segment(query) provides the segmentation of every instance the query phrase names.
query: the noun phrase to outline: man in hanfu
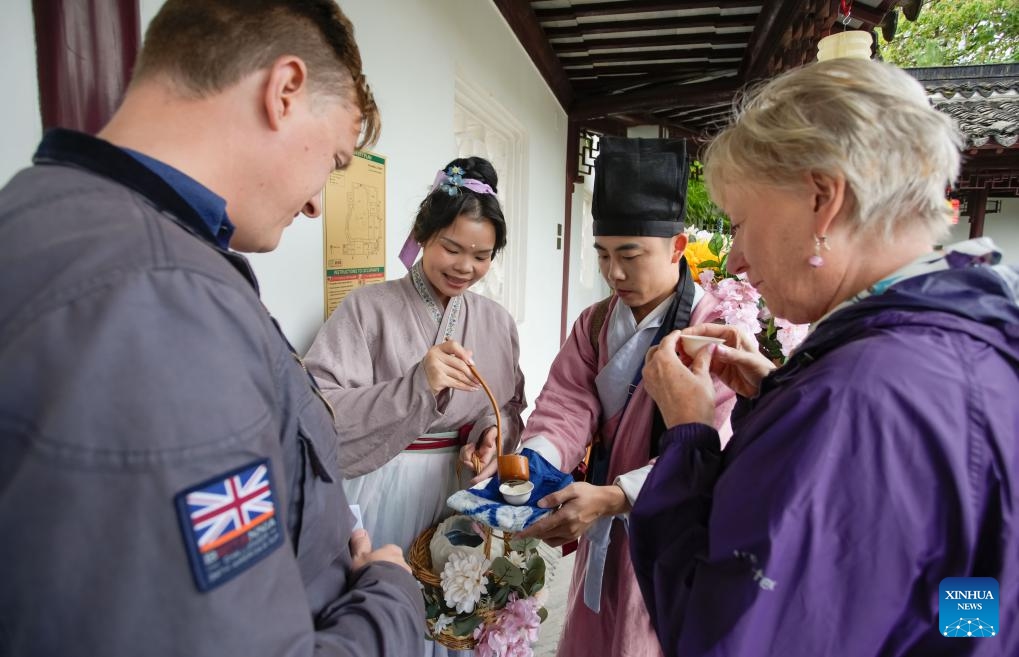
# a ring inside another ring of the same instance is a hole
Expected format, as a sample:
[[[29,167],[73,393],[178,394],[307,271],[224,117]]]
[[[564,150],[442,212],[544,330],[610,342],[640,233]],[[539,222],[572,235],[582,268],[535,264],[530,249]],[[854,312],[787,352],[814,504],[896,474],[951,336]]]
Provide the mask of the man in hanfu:
[[[522,446],[531,448],[566,473],[586,463],[586,478],[540,500],[539,506],[558,509],[517,536],[539,538],[556,547],[579,539],[559,657],[601,654],[619,657],[657,657],[661,652],[630,563],[626,527],[627,515],[653,465],[664,425],[640,378],[647,350],[669,332],[706,321],[720,301],[695,283],[683,255],[688,240],[684,233],[685,199],[689,171],[684,141],[604,137],[595,165],[593,229],[600,270],[613,295],[583,311],[557,356],[522,435]],[[735,401],[734,392],[717,382],[715,425],[723,436],[732,433],[727,419]],[[494,460],[476,480],[495,474]]]

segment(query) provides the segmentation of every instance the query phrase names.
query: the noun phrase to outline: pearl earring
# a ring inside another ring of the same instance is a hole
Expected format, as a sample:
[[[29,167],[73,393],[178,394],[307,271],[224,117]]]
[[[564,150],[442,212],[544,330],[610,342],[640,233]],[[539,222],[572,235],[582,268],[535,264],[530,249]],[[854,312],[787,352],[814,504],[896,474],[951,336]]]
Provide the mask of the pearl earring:
[[[814,236],[815,244],[815,254],[808,259],[808,265],[814,268],[821,268],[824,264],[824,260],[820,253],[822,249],[826,251],[830,250],[830,246],[828,245],[826,236]]]

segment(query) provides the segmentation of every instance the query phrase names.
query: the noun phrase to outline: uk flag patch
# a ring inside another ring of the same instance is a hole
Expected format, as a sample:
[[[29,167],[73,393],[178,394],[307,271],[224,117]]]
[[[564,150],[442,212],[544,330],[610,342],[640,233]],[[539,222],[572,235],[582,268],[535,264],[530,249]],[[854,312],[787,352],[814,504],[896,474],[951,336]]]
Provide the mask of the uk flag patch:
[[[199,591],[207,591],[229,580],[255,564],[282,544],[283,539],[268,459],[262,459],[246,466],[220,475],[175,495],[175,503],[192,572]]]

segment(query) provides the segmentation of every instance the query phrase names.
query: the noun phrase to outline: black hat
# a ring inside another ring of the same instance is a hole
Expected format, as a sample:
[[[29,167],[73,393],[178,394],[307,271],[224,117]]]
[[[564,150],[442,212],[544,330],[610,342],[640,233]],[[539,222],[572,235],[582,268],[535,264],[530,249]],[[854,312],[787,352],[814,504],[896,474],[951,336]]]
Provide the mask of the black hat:
[[[593,219],[593,235],[598,236],[641,236],[670,237],[683,231],[686,208],[686,199],[689,170],[686,158],[686,148],[684,140],[648,139],[633,139],[613,137],[602,137],[599,144],[599,154],[596,160],[592,211]]]

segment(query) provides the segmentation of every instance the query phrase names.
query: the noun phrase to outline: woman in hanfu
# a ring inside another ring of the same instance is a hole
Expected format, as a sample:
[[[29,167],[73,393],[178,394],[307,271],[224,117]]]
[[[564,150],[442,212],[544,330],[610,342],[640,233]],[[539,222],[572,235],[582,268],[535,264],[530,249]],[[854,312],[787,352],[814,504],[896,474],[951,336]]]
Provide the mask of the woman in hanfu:
[[[406,550],[419,533],[452,514],[445,500],[476,474],[466,467],[461,478],[457,461],[470,462],[475,449],[483,456],[494,449],[496,421],[489,401],[466,365],[471,361],[488,384],[501,409],[504,449],[514,449],[521,427],[520,413],[525,407],[523,376],[518,363],[518,333],[512,316],[496,302],[467,290],[486,275],[494,258],[506,243],[506,224],[496,193],[498,176],[489,161],[476,157],[455,160],[437,175],[431,191],[422,202],[401,258],[411,268],[404,278],[356,289],[341,303],[320,330],[304,362],[333,408],[340,442],[340,467],[346,478],[342,485],[351,504],[359,507],[363,523],[375,546],[392,543]],[[415,263],[417,245],[423,256]]]

